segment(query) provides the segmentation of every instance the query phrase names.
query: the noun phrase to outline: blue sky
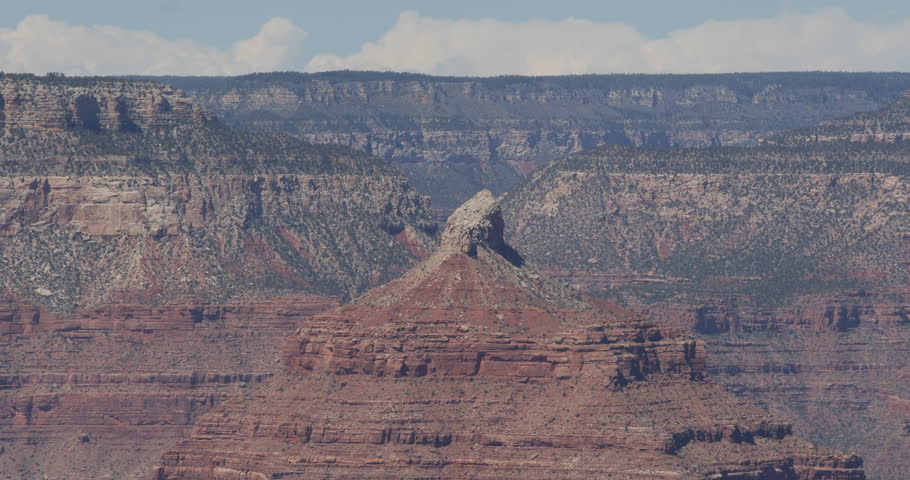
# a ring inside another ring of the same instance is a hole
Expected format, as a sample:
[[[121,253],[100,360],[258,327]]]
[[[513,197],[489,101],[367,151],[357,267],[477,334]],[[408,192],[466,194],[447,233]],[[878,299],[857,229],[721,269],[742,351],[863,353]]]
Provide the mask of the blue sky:
[[[910,1],[835,1],[805,0],[757,2],[725,0],[654,1],[536,0],[385,1],[199,0],[81,0],[32,0],[28,2],[5,2],[0,23],[0,68],[9,71],[51,69],[73,73],[231,73],[275,69],[312,70],[339,68],[370,68],[481,75],[503,73],[579,73],[621,71],[684,71],[689,64],[694,71],[719,71],[809,68],[860,70],[910,69],[910,60],[898,50],[889,50],[888,41],[909,39]],[[773,50],[817,42],[832,44],[827,52],[819,45],[774,57]],[[731,50],[708,49],[716,42],[731,43],[756,60],[745,62]],[[129,48],[141,48],[149,54],[146,64],[124,53]],[[861,50],[841,43],[851,36],[860,36],[865,42]],[[432,46],[421,51],[411,51],[412,44]],[[781,42],[755,47],[755,43],[769,42],[780,36]],[[603,50],[583,55],[578,52],[592,47]],[[41,39],[41,34],[59,38],[58,43]],[[751,33],[751,38],[739,38],[737,29]],[[549,36],[550,43],[538,44],[540,36]],[[863,59],[863,49],[873,52],[872,58]],[[369,42],[376,47],[370,51],[363,46]],[[254,39],[238,49],[237,43]],[[535,53],[546,49],[545,59]]]

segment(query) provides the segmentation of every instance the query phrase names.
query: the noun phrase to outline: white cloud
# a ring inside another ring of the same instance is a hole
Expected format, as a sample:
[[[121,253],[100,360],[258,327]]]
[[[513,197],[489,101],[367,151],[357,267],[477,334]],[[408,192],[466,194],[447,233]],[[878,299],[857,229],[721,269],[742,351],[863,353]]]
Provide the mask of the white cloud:
[[[843,9],[827,9],[805,14],[787,13],[768,19],[720,21],[712,20],[653,39],[622,23],[597,23],[585,20],[507,22],[495,20],[440,20],[409,12],[402,13],[396,24],[377,41],[364,44],[359,52],[345,57],[332,54],[317,55],[306,64],[306,71],[349,69],[411,71],[435,74],[462,75],[609,73],[615,72],[674,73],[789,70],[910,70],[910,20],[904,19],[888,25],[864,23],[850,18]],[[53,70],[70,74],[145,74],[230,75],[261,71],[299,69],[304,63],[298,52],[307,34],[289,19],[277,17],[266,22],[257,34],[223,49],[199,44],[191,40],[170,40],[152,32],[109,26],[79,26],[54,20],[43,14],[25,17],[15,28],[0,28],[0,71],[42,73]]]
[[[0,70],[10,72],[25,72],[42,73],[53,71],[77,75],[100,74],[143,74],[228,75],[293,68],[298,48],[307,34],[288,19],[275,17],[265,23],[257,34],[249,39],[236,42],[230,49],[223,49],[197,44],[190,40],[169,40],[149,31],[129,30],[114,26],[79,26],[53,20],[45,15],[32,15],[25,18],[13,29],[0,29]]]
[[[377,42],[364,44],[359,52],[347,57],[327,54],[314,57],[306,68],[310,71],[353,69],[409,71],[436,74],[487,75],[510,74],[546,75],[581,73],[637,72],[644,73],[673,73],[797,70],[910,70],[910,19],[888,25],[868,24],[851,19],[842,9],[827,9],[805,14],[785,13],[770,19],[723,21],[710,20],[698,26],[674,31],[662,38],[649,38],[623,23],[596,23],[575,18],[557,22],[535,21],[515,23],[492,20],[442,20],[424,17],[412,12],[402,13],[394,26]]]

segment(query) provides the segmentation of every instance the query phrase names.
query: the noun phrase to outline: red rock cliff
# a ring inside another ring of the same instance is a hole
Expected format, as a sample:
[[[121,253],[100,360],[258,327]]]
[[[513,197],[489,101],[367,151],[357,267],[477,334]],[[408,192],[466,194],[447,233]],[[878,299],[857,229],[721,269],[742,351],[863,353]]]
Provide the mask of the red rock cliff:
[[[146,478],[164,448],[179,439],[200,414],[282,370],[281,346],[305,317],[339,303],[338,299],[397,276],[424,255],[434,228],[426,209],[426,198],[418,195],[396,171],[361,152],[309,144],[280,135],[248,135],[229,130],[173,88],[150,82],[0,75],[0,478]]]
[[[586,301],[529,265],[503,241],[499,206],[489,192],[482,192],[452,214],[438,252],[399,279],[369,292],[350,305],[310,317],[285,349],[286,372],[268,381],[247,396],[225,404],[198,420],[193,435],[164,456],[157,479],[342,478],[616,478],[864,479],[859,458],[819,449],[793,438],[790,425],[737,399],[702,377],[705,357],[703,343],[607,303]]]

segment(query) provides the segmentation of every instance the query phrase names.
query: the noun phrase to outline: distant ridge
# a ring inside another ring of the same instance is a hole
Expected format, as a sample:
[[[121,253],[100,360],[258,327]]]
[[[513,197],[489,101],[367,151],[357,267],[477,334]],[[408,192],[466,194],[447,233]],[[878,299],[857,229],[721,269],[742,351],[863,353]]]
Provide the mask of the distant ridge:
[[[269,132],[280,131],[316,142],[346,145],[377,155],[403,170],[418,191],[433,194],[433,204],[447,213],[485,187],[500,195],[510,189],[531,171],[565,155],[604,145],[641,146],[663,148],[751,144],[785,130],[811,126],[825,120],[878,109],[896,100],[910,85],[910,73],[795,72],[669,75],[622,74],[539,77],[440,77],[409,73],[340,71],[320,73],[275,72],[232,77],[162,77],[155,79],[179,87],[233,126],[249,131]]]
[[[783,133],[769,139],[764,143],[791,145],[806,145],[837,142],[868,143],[895,143],[910,139],[910,90],[906,90],[902,96],[893,103],[879,110],[860,113],[843,118],[823,121],[816,127]]]

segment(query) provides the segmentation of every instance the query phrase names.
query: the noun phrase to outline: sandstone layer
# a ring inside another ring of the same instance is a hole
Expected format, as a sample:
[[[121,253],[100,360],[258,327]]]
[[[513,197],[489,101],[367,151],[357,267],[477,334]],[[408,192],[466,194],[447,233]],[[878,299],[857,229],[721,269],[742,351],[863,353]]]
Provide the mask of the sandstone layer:
[[[51,309],[72,311],[114,302],[164,302],[184,294],[216,299],[248,294],[299,293],[349,296],[395,277],[426,253],[436,229],[425,198],[415,193],[400,174],[377,159],[349,149],[314,145],[283,135],[240,134],[225,127],[177,90],[148,82],[6,76],[0,77],[6,113],[0,148],[4,154],[0,165],[0,281],[19,297]],[[91,108],[92,120],[74,106],[87,99],[106,108]]]
[[[157,455],[187,433],[194,420],[211,408],[280,371],[280,345],[305,317],[338,303],[334,298],[294,296],[290,297],[237,299],[228,304],[217,305],[191,298],[181,299],[181,303],[157,306],[118,304],[76,314],[56,313],[6,297],[0,304],[0,473],[2,479],[41,478],[69,479],[86,478],[132,479],[149,477]]]
[[[910,298],[910,216],[906,207],[910,197],[908,153],[902,144],[824,143],[818,145],[662,151],[618,148],[591,151],[552,163],[508,196],[507,209],[511,239],[530,258],[578,288],[611,298],[660,322],[675,325],[704,339],[713,355],[707,370],[715,379],[793,423],[798,435],[835,447],[854,449],[864,457],[870,478],[901,479],[908,468],[905,402],[909,395],[904,386]]]
[[[212,115],[192,101],[182,92],[171,87],[150,82],[120,81],[111,79],[39,77],[24,75],[3,75],[0,79],[0,130],[15,132],[19,130],[65,131],[74,128],[81,128],[94,131],[139,131],[159,127],[167,127],[211,121]]]
[[[248,395],[225,403],[198,419],[192,436],[165,455],[157,479],[346,478],[611,478],[864,479],[861,459],[820,448],[794,438],[789,424],[736,398],[704,378],[705,345],[673,328],[665,328],[606,302],[580,298],[562,284],[535,270],[505,243],[499,205],[486,190],[454,212],[435,254],[395,281],[372,290],[349,305],[310,317],[285,348],[286,371],[260,385]]]
[[[163,449],[180,438],[199,415],[281,370],[280,347],[305,317],[396,276],[425,256],[436,230],[425,198],[417,194],[397,171],[371,156],[342,147],[313,145],[285,135],[237,133],[179,91],[156,83],[107,79],[0,75],[0,458],[0,478],[148,478]]]
[[[434,204],[449,212],[479,189],[487,187],[499,192],[507,190],[532,170],[562,156],[603,145],[667,147],[698,147],[752,143],[781,130],[812,126],[821,121],[883,107],[900,96],[901,91],[910,88],[910,75],[897,74],[788,73],[707,75],[596,75],[557,77],[460,78],[373,72],[329,72],[316,74],[276,73],[227,78],[171,77],[159,79],[188,91],[190,95],[240,129],[259,131],[284,131],[309,140],[350,146],[370,152],[400,167],[420,192],[432,193]]]

